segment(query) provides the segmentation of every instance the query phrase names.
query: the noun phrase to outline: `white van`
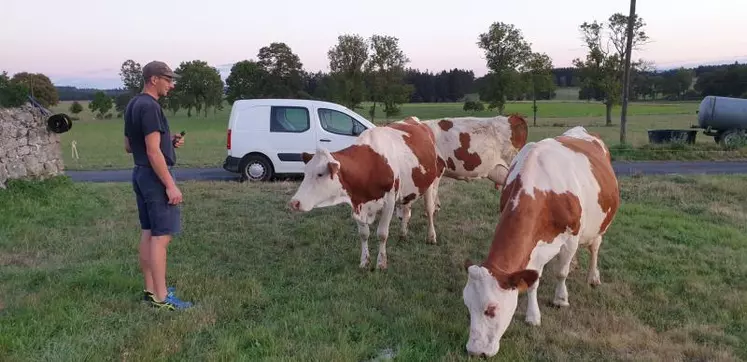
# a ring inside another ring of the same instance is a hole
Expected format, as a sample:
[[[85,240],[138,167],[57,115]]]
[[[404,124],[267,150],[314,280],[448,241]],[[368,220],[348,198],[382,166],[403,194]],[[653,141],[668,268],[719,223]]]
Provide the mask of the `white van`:
[[[305,166],[302,160],[302,152],[314,153],[319,145],[333,152],[351,145],[364,130],[375,127],[375,125],[357,113],[341,105],[324,101],[295,99],[247,99],[235,101],[232,106],[227,131],[227,156],[223,165],[224,169],[241,175],[241,180],[266,181],[278,174],[302,174]]]

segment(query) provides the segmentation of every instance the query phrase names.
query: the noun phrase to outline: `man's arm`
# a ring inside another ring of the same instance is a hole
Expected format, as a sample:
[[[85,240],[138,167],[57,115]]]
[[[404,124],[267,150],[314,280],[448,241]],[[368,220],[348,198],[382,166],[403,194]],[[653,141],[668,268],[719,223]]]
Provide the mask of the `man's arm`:
[[[165,188],[169,199],[169,204],[177,204],[181,202],[182,197],[181,192],[176,185],[169,171],[163,154],[160,148],[161,136],[162,128],[158,117],[159,109],[156,105],[143,108],[140,127],[145,135],[146,153],[151,166]]]
[[[170,174],[164,157],[160,147],[160,143],[161,135],[159,131],[155,131],[146,135],[145,139],[146,145],[146,153],[152,167],[166,188],[168,189],[176,186]]]
[[[126,135],[124,138],[124,142],[125,150],[127,153],[132,153],[131,147],[130,144],[129,139]]]

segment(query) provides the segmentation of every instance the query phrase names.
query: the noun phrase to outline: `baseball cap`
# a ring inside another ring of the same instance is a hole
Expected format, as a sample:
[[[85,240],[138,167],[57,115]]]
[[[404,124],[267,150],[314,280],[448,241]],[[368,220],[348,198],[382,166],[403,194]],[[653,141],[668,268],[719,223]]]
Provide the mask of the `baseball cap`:
[[[163,76],[170,77],[174,79],[179,78],[179,76],[173,72],[169,66],[165,63],[161,61],[151,61],[142,68],[143,79],[147,80],[154,76]]]

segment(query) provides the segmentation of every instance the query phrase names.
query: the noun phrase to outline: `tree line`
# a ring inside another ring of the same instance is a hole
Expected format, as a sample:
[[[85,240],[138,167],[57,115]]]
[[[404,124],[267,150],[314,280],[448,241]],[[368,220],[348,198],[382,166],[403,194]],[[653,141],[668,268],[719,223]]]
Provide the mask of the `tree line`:
[[[171,111],[186,110],[188,116],[206,116],[239,98],[299,98],[329,100],[366,113],[372,117],[382,113],[387,117],[399,114],[401,104],[409,102],[465,102],[465,110],[480,110],[486,107],[502,114],[506,101],[554,99],[557,88],[577,87],[579,99],[599,102],[607,108],[607,124],[611,124],[611,109],[621,101],[628,16],[616,12],[604,22],[593,21],[580,24],[579,30],[587,55],[573,60],[573,67],[554,67],[548,55],[534,50],[518,28],[511,24],[496,22],[476,37],[476,46],[483,51],[489,72],[477,78],[472,70],[456,68],[434,72],[415,69],[409,66],[410,61],[395,36],[346,34],[339,36],[336,44],[327,50],[328,72],[306,72],[299,56],[284,42],[274,42],[259,49],[255,59],[240,60],[233,65],[224,83],[218,69],[201,60],[182,61],[174,71],[182,76],[170,94],[160,100],[164,108]],[[731,64],[656,71],[652,62],[641,59],[632,62],[630,100],[696,100],[708,94],[747,98],[747,64]],[[89,107],[97,116],[108,118],[111,111],[121,113],[131,97],[142,89],[142,72],[140,64],[130,59],[123,62],[119,71],[125,89],[103,90],[79,89],[72,87],[54,87],[44,74],[19,73],[10,78],[4,72],[0,87],[17,89],[2,94],[31,93],[46,107],[55,104],[60,100],[90,100]],[[632,49],[639,49],[650,40],[643,19],[635,16]]]

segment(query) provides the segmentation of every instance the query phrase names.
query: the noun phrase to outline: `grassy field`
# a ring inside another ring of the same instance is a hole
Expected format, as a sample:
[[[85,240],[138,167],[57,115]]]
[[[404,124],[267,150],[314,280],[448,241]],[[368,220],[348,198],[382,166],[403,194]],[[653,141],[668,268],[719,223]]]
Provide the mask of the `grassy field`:
[[[62,135],[62,144],[66,169],[111,169],[131,167],[131,156],[125,153],[122,142],[123,134],[122,119],[94,120],[84,103],[85,110],[69,132]],[[223,110],[216,113],[210,111],[207,116],[187,118],[185,111],[174,114],[167,112],[172,128],[175,132],[187,130],[186,146],[178,152],[178,166],[220,167],[226,156],[225,144],[227,123],[230,110],[228,104]],[[619,143],[619,108],[615,108],[613,115],[613,127],[604,126],[604,107],[596,103],[578,102],[548,101],[539,103],[537,127],[530,127],[529,140],[536,140],[557,135],[576,125],[585,125],[589,130],[600,133],[611,147]],[[688,128],[697,122],[695,111],[699,103],[683,102],[679,103],[634,103],[630,105],[629,112],[628,142],[637,148],[648,145],[647,130],[653,128]],[[645,149],[615,149],[615,159],[706,159],[747,158],[747,150],[739,150],[726,152],[715,144],[712,138],[699,133],[696,146],[676,148],[672,150],[665,150],[655,147]],[[402,106],[402,115],[415,115],[423,119],[466,115],[460,102],[437,104],[406,104]],[[505,113],[519,112],[527,116],[528,122],[532,123],[531,102],[512,102],[507,105]],[[59,112],[69,109],[69,102],[61,102],[54,110]],[[74,140],[80,159],[73,159],[71,144]],[[488,116],[495,113],[487,111],[475,114],[481,116]],[[376,123],[385,123],[385,119],[377,119]],[[358,110],[363,115],[368,113]]]
[[[389,271],[360,271],[357,266],[360,246],[347,206],[332,207],[305,214],[291,214],[285,206],[297,184],[285,182],[267,184],[184,182],[184,233],[170,245],[168,276],[181,295],[199,305],[185,313],[158,312],[139,303],[141,284],[137,263],[138,224],[130,184],[73,184],[63,178],[40,183],[11,182],[10,189],[0,194],[0,224],[0,361],[69,360],[248,360],[369,361],[386,354],[405,361],[468,360],[464,351],[470,321],[460,293],[467,278],[460,266],[466,257],[481,261],[487,254],[497,218],[498,195],[488,182],[469,183],[446,180],[441,187],[442,210],[437,219],[438,245],[425,245],[426,226],[420,201],[411,223],[411,240],[403,242],[393,238],[388,245]],[[495,360],[522,361],[642,360],[665,361],[682,360],[747,361],[747,209],[747,176],[718,177],[646,177],[621,179],[623,205],[600,250],[601,287],[592,290],[585,282],[588,253],[580,252],[580,270],[572,271],[568,281],[571,307],[563,310],[549,307],[553,291],[552,277],[544,278],[539,290],[543,326],[533,329],[524,324],[525,296],[520,297],[519,308]]]

